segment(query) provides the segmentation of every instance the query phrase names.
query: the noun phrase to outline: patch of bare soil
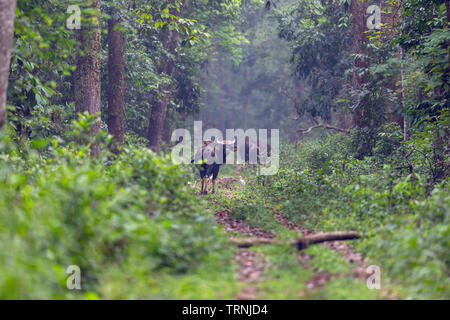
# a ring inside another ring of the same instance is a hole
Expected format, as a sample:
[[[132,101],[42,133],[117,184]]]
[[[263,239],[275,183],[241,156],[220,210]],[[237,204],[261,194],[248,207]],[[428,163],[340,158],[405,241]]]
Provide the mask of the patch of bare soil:
[[[369,260],[360,253],[356,251],[347,243],[343,241],[332,241],[323,243],[322,245],[339,252],[342,253],[345,261],[352,265],[353,277],[365,282],[369,275],[367,271],[369,264]],[[340,277],[342,276],[338,274],[331,274],[323,272],[320,272],[307,282],[307,291],[318,288],[324,285],[333,278]],[[289,221],[289,219],[277,212],[273,216],[287,228],[291,230],[298,230],[304,235],[312,235],[318,233],[319,231],[308,230],[301,227],[296,223]],[[308,262],[313,256],[301,252],[298,262],[304,266],[308,266]],[[383,291],[389,299],[398,299],[391,290],[387,290],[383,289]],[[301,292],[301,295],[306,295],[308,292]]]
[[[349,263],[354,265],[355,275],[359,278],[364,279],[368,276],[365,271],[368,265],[368,259],[363,257],[363,255],[357,252],[351,248],[348,244],[343,241],[332,241],[321,244],[331,249],[338,251],[342,253],[345,260]],[[291,230],[296,230],[300,231],[304,235],[313,235],[319,232],[302,228],[295,223],[292,222],[287,218],[277,212],[274,215],[285,227]]]
[[[239,300],[249,300],[256,299],[258,291],[254,284],[260,281],[263,272],[267,266],[267,262],[265,262],[263,257],[256,252],[249,249],[238,249],[235,257],[235,261],[238,266],[238,277],[240,282],[246,283],[246,285],[238,295],[236,298]],[[246,236],[252,237],[275,238],[274,234],[261,229],[249,226],[242,221],[231,220],[229,211],[224,210],[214,213],[214,215],[216,222],[224,226],[224,230],[228,232],[239,232]]]
[[[237,232],[241,233],[246,236],[251,237],[273,238],[276,236],[272,232],[266,231],[262,229],[249,226],[244,221],[238,220],[233,220],[230,218],[230,214],[228,210],[219,211],[214,213],[214,215],[216,222],[224,226],[224,230],[228,232]]]
[[[340,276],[341,275],[332,274],[325,272],[318,272],[314,277],[306,282],[306,288],[307,290],[311,290],[322,287],[323,286],[329,281],[333,278]]]
[[[254,284],[260,281],[264,271],[268,266],[268,264],[261,255],[255,251],[240,248],[236,253],[235,260],[238,266],[238,275],[239,281],[246,284],[237,297],[237,299],[244,300],[256,299],[258,295],[258,291]],[[276,236],[271,232],[247,225],[244,221],[230,219],[230,207],[224,210],[213,213],[217,223],[223,225],[225,231],[240,233],[247,237],[253,237],[273,239]],[[341,252],[345,260],[353,266],[352,269],[354,277],[364,282],[368,276],[366,272],[369,261],[364,256],[353,249],[344,241],[333,241],[321,244],[331,249]],[[325,272],[318,272],[313,278],[307,281],[306,286],[306,290],[300,292],[300,296],[305,296],[312,290],[322,287],[329,281],[334,278],[343,276],[340,274],[332,274]],[[240,187],[235,183],[240,181],[241,177],[222,177],[216,180],[217,185],[221,188],[225,189],[225,194],[230,200],[234,200],[234,192]],[[303,236],[314,235],[320,231],[309,230],[301,227],[276,211],[273,216],[284,225],[287,229],[300,231]],[[314,256],[300,252],[298,260],[304,267],[310,268],[309,261]],[[383,290],[390,299],[395,299],[395,296],[389,291]]]
[[[329,248],[342,253],[345,260],[349,263],[353,265],[353,272],[355,277],[361,280],[365,280],[367,276],[366,270],[368,266],[368,259],[363,257],[363,255],[357,252],[351,248],[348,244],[343,241],[332,241],[321,244]],[[291,222],[289,219],[277,212],[273,215],[277,219],[287,228],[291,230],[296,230],[300,231],[304,235],[312,235],[319,232],[302,228],[295,223]],[[307,285],[307,289],[311,289],[323,286],[325,283],[327,281],[334,277],[333,275],[329,274],[322,273],[318,273],[314,278],[308,281]],[[305,259],[303,256],[303,260],[303,264]]]
[[[257,299],[258,289],[253,285],[261,280],[262,275],[268,264],[261,255],[254,251],[247,249],[239,249],[235,257],[235,260],[238,266],[238,276],[240,282],[246,283],[246,285],[237,296],[237,300],[250,300]]]
[[[244,287],[235,299],[242,300],[249,300],[256,299],[258,294],[258,290],[255,286],[255,283],[259,282],[265,269],[267,268],[268,264],[258,252],[248,249],[238,249],[234,259],[238,267],[237,275],[240,282],[245,283]],[[214,217],[217,223],[223,226],[225,231],[230,232],[236,232],[248,237],[274,238],[276,236],[272,233],[255,227],[248,226],[245,222],[231,219],[229,210],[223,210],[214,213]],[[235,191],[236,187],[232,185],[240,180],[240,177],[221,177],[216,180],[216,186],[225,189],[225,194],[229,199],[233,200],[233,192]]]
[[[368,275],[366,272],[368,266],[369,261],[362,254],[357,252],[353,249],[346,243],[342,241],[335,241],[333,242],[329,242],[323,243],[323,245],[333,250],[341,252],[343,255],[344,260],[353,266],[353,276],[363,281],[367,279]]]

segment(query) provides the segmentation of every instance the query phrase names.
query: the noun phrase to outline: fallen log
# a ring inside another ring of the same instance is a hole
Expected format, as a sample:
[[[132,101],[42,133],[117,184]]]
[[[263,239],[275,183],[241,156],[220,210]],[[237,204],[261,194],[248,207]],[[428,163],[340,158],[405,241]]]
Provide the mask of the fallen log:
[[[246,248],[257,245],[272,244],[295,245],[299,249],[297,250],[302,250],[312,244],[326,242],[331,241],[350,240],[360,238],[359,232],[349,231],[351,232],[332,232],[320,233],[299,238],[295,240],[288,241],[284,241],[276,239],[264,238],[231,238],[230,241],[236,245],[241,248]]]
[[[301,250],[312,244],[326,242],[331,241],[350,240],[360,238],[359,232],[351,231],[349,232],[334,232],[320,233],[304,237],[298,239],[296,244],[298,249]]]
[[[248,248],[252,246],[266,244],[293,244],[292,241],[290,242],[273,239],[267,238],[231,238],[230,241],[235,244],[240,248]]]

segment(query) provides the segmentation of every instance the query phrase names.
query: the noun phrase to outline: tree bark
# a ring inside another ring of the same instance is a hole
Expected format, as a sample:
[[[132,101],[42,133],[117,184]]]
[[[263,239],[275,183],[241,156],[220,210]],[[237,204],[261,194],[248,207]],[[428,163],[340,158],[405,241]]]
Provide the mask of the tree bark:
[[[97,13],[88,21],[83,21],[82,29],[77,32],[77,39],[80,44],[82,52],[77,54],[76,63],[76,67],[74,83],[75,99],[75,110],[77,114],[87,111],[91,114],[95,114],[97,119],[96,123],[93,127],[91,131],[93,135],[98,135],[100,131],[101,93],[100,72],[101,27],[100,20],[100,0],[92,0],[87,5],[89,9],[94,9]],[[100,157],[100,144],[98,142],[91,146],[91,155],[94,157]]]
[[[153,105],[150,114],[149,124],[147,137],[149,141],[148,146],[155,152],[159,154],[160,152],[161,143],[165,119],[167,114],[167,110],[170,98],[170,85],[163,85],[160,91],[161,95],[158,102]],[[164,74],[170,77],[172,75],[174,67],[174,62],[170,56],[175,54],[177,35],[176,31],[171,31],[167,28],[163,32],[163,46],[169,54],[162,58],[158,70],[160,74]],[[180,11],[171,9],[171,14],[178,16],[182,16],[184,1],[181,1],[180,7]]]
[[[290,121],[290,131],[289,138],[291,143],[294,143],[297,139],[297,115],[296,104],[295,100],[291,102],[289,107]]]
[[[448,147],[448,127],[444,136],[441,136],[439,127],[437,127],[433,144],[433,161],[434,167],[433,178],[433,182],[437,183],[443,180],[448,174],[449,167],[445,159],[445,151]],[[450,0],[445,0],[446,11],[447,21],[447,29],[450,29]],[[446,43],[449,51],[448,60],[449,64],[447,70],[447,80],[450,73],[450,43]]]
[[[243,102],[243,128],[245,132],[248,128],[248,108],[249,102],[250,90],[249,92],[245,94]],[[244,77],[244,85],[248,85],[248,72],[249,74],[248,66],[245,66]]]
[[[445,0],[446,11],[447,23],[447,29],[449,29],[450,31],[450,0]],[[448,67],[447,72],[448,72],[447,76],[450,76],[450,43],[448,43],[447,46],[449,51],[448,56]]]
[[[119,19],[112,17],[108,22],[108,65],[109,79],[107,92],[108,104],[108,121],[107,121],[109,133],[114,136],[115,145],[113,146],[112,151],[117,154],[123,146],[124,140],[124,95],[125,85],[124,80],[125,58],[124,53],[125,37],[122,31],[117,28],[120,22]]]
[[[13,35],[16,1],[14,0],[0,0],[0,129],[2,128],[6,120],[6,106],[8,82]]]
[[[367,55],[367,52],[364,47],[367,40],[367,34],[366,36],[367,26],[366,28],[368,1],[366,0],[352,0],[352,50],[354,54]],[[359,69],[363,69],[368,67],[368,61],[357,57],[354,62],[354,68],[352,80],[353,89],[359,92],[367,81],[367,76],[365,73],[361,75]],[[367,127],[367,120],[364,115],[364,101],[358,101],[354,97],[354,104],[357,104],[353,114],[353,118],[354,126],[361,127]]]
[[[406,107],[406,96],[405,83],[404,68],[404,64],[403,60],[404,58],[403,51],[403,50],[400,46],[401,64],[401,96],[402,106],[404,110]],[[405,141],[407,140],[408,120],[407,116],[405,114],[403,117],[403,140]]]
[[[380,0],[380,8],[382,12],[381,17],[383,26],[381,30],[381,42],[388,43],[393,41],[399,31],[397,27],[401,21],[402,17],[401,15],[402,3],[398,2],[396,3],[392,3],[388,0]],[[401,61],[400,68],[400,73],[385,78],[387,88],[399,93],[402,109],[406,108],[406,100],[404,84],[404,73],[403,52],[401,47],[399,45],[399,50],[397,56]],[[408,124],[406,115],[402,116],[398,109],[396,109],[394,104],[387,102],[384,110],[387,114],[387,121],[397,123],[403,130],[404,136],[404,140],[406,140],[407,125]]]
[[[243,248],[247,248],[256,245],[271,244],[294,245],[300,250],[306,249],[309,245],[324,242],[333,241],[350,240],[360,238],[360,233],[352,231],[346,232],[341,232],[332,232],[320,233],[313,235],[306,236],[292,241],[285,241],[276,239],[260,238],[231,238],[230,241],[235,244],[239,247]]]
[[[160,150],[165,118],[166,118],[168,105],[170,96],[170,85],[163,85],[161,88],[161,96],[158,102],[153,105],[151,110],[149,122],[148,133],[149,146],[155,153],[159,154]],[[176,45],[176,32],[166,30],[163,36],[163,45],[170,54],[174,54]],[[159,69],[159,73],[171,76],[173,68],[173,62],[170,57],[162,59]]]

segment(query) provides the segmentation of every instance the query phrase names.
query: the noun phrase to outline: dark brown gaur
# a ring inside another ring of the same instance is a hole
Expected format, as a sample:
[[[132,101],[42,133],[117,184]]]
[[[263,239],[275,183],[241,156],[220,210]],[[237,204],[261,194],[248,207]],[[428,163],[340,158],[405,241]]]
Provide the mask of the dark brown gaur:
[[[218,176],[220,168],[222,164],[226,163],[226,158],[227,154],[231,151],[231,147],[235,144],[235,140],[233,141],[222,141],[218,138],[216,143],[210,140],[206,140],[202,146],[200,147],[191,163],[196,162],[202,161],[204,162],[198,165],[201,181],[201,194],[207,194],[207,179],[212,176],[212,193],[215,193],[215,182]],[[205,162],[209,156],[214,157],[216,153],[221,151],[223,152],[222,163],[218,163],[214,162],[209,164]],[[234,151],[236,151],[236,147],[234,147]]]
[[[243,158],[246,163],[250,163],[250,159],[250,155],[255,152],[256,152],[256,162],[260,164],[260,154],[264,149],[258,144],[251,141],[250,141],[249,137],[246,137],[245,142],[245,146],[244,150],[239,150],[239,151],[241,158]],[[270,156],[270,145],[267,145],[267,156]],[[236,147],[237,146],[235,142],[235,149]],[[251,163],[252,164],[257,164],[255,163]]]

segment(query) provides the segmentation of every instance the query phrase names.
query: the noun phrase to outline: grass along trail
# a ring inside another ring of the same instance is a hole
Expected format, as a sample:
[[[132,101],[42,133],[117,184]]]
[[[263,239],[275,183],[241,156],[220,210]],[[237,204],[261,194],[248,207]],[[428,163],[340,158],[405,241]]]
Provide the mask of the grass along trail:
[[[268,264],[263,255],[251,249],[237,249],[234,260],[238,268],[237,275],[240,282],[243,288],[236,298],[239,300],[248,300],[257,299],[258,295],[258,288],[254,285],[261,280],[262,275]],[[217,223],[223,226],[224,231],[232,235],[237,235],[247,237],[258,237],[271,239],[275,237],[273,233],[254,227],[248,226],[245,222],[231,219],[230,214],[231,207],[225,206],[225,210],[222,210],[214,212],[214,217]],[[225,197],[233,201],[233,189],[240,178],[232,177],[217,178],[217,187],[223,190]],[[210,198],[209,200],[217,205],[217,202]]]
[[[318,245],[314,245],[300,252],[292,246],[282,245],[266,245],[249,248],[237,248],[233,263],[237,265],[237,276],[242,288],[236,299],[379,299],[392,299],[396,297],[390,292],[385,290],[371,290],[366,287],[366,280],[369,275],[365,272],[370,262],[344,241],[334,241]],[[271,219],[253,219],[246,213],[239,212],[239,206],[246,201],[238,196],[243,187],[240,182],[241,176],[226,176],[217,179],[216,186],[217,193],[206,196],[211,206],[216,221],[230,237],[254,237],[272,239],[276,238],[281,240],[294,239],[302,235],[310,235],[319,232],[305,229],[289,220],[274,208],[267,208]]]

